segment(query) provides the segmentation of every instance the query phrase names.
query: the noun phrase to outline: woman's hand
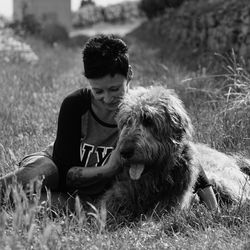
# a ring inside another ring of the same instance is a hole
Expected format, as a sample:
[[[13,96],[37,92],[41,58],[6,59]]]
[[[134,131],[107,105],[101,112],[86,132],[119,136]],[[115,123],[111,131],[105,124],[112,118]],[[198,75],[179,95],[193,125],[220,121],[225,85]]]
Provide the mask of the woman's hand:
[[[109,157],[108,161],[103,167],[110,171],[111,174],[114,175],[118,174],[121,170],[122,169],[123,161],[118,150],[117,149],[116,147],[111,153],[110,157]]]

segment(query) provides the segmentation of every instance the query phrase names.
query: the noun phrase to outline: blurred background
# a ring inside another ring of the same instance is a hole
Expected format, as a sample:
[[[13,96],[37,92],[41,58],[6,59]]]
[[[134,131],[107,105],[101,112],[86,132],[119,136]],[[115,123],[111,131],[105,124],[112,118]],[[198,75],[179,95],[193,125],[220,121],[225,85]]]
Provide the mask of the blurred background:
[[[123,0],[44,0],[1,0],[0,14],[2,21],[2,27],[8,20],[10,27],[21,33],[27,33],[34,34],[46,39],[51,43],[70,37],[85,35],[89,36],[99,33],[114,33],[118,35],[124,36],[139,27],[137,35],[141,35],[142,40],[152,43],[164,53],[180,61],[187,60],[189,66],[193,66],[194,62],[190,61],[190,56],[198,60],[199,67],[208,69],[214,66],[214,62],[211,58],[215,53],[230,54],[232,51],[242,59],[244,64],[248,69],[250,64],[250,8],[247,0],[229,0],[227,1],[217,0]]]
[[[105,33],[113,32],[105,24],[109,23],[113,26],[112,30],[123,35],[127,32],[140,24],[142,20],[143,15],[138,6],[138,0],[129,0],[125,1],[119,0],[61,0],[47,0],[43,1],[35,0],[1,0],[0,15],[12,22],[22,22],[28,18],[41,23],[43,26],[48,23],[57,23],[61,25],[71,34],[75,35],[81,33],[92,35],[101,31]],[[81,31],[84,27],[85,31]],[[86,29],[91,27],[91,29]]]

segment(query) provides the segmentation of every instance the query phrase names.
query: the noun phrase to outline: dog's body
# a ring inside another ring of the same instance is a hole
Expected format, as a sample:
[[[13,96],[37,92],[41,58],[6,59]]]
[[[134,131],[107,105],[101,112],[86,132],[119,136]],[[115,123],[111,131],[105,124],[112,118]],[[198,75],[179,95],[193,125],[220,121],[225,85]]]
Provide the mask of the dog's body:
[[[194,159],[188,159],[189,155],[186,159],[180,159],[180,164],[176,165],[172,168],[164,168],[168,165],[149,165],[145,168],[153,167],[152,172],[150,169],[143,173],[138,180],[133,180],[128,172],[128,169],[125,170],[122,177],[116,181],[111,189],[107,191],[102,200],[105,204],[108,211],[115,217],[120,216],[124,216],[128,219],[137,217],[143,214],[150,214],[154,211],[159,212],[163,210],[167,210],[169,211],[173,208],[179,207],[182,209],[188,207],[193,197],[193,186],[194,186],[198,176],[198,168],[196,168],[197,164]]]
[[[219,201],[226,202],[244,202],[250,198],[250,183],[249,176],[247,172],[250,168],[250,160],[241,156],[237,155],[228,155],[208,147],[208,146],[201,144],[196,144],[197,151],[195,152],[198,154],[193,156],[198,158],[201,165],[205,171],[208,178],[210,182],[213,186],[214,190],[218,195]]]
[[[120,131],[120,135],[117,147],[121,156],[125,161],[123,175],[116,181],[111,189],[107,191],[102,200],[109,212],[116,216],[116,214],[132,217],[154,212],[152,211],[157,208],[170,210],[177,207],[184,208],[189,206],[193,193],[193,189],[198,177],[201,165],[203,167],[208,177],[215,188],[221,195],[234,201],[244,200],[250,198],[250,186],[247,180],[247,175],[241,171],[236,158],[226,155],[201,144],[196,144],[192,142],[192,124],[182,103],[173,91],[160,87],[153,87],[148,89],[140,88],[132,91],[125,96],[121,104],[118,116],[118,124]],[[242,158],[245,167],[250,167],[250,161],[246,159]]]

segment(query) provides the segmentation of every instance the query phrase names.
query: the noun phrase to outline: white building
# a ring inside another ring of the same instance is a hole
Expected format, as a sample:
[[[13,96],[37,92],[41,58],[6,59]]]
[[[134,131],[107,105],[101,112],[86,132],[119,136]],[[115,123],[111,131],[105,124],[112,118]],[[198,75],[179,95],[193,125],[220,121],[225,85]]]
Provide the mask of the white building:
[[[71,29],[71,19],[72,21],[71,12],[71,0],[13,0],[13,16],[14,20],[22,20],[23,16],[27,14],[32,14],[38,20],[42,22],[56,22],[61,25],[65,27],[68,31]]]

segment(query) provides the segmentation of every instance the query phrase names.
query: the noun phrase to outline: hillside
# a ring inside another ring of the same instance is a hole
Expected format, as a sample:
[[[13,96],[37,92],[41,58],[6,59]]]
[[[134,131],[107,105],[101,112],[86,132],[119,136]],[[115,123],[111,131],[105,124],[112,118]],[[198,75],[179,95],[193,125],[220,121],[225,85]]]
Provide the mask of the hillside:
[[[250,65],[250,6],[247,0],[211,1],[189,0],[177,9],[167,9],[165,14],[156,18],[147,21],[138,29],[131,34],[144,42],[161,50],[161,56],[179,62],[192,69],[205,68],[209,70],[220,66],[221,62],[221,56],[232,57],[232,49],[237,58],[243,62],[248,69]]]

